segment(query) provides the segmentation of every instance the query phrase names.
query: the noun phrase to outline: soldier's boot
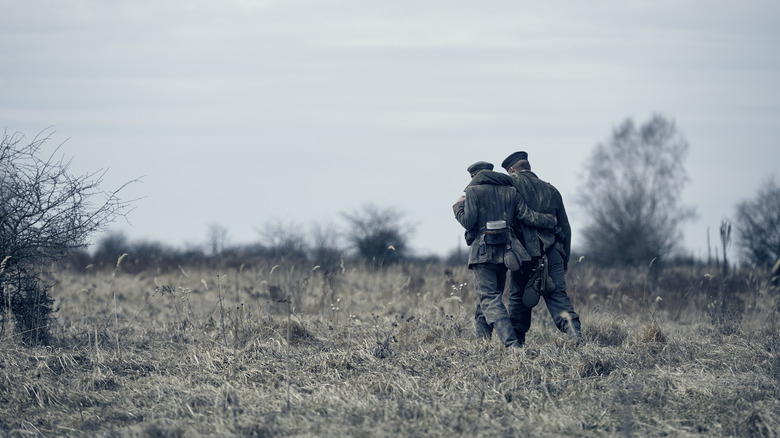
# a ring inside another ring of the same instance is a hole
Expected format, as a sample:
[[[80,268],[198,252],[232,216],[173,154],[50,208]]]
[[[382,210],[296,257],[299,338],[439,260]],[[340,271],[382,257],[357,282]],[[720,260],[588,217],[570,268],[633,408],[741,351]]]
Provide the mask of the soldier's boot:
[[[572,324],[566,324],[565,331],[573,342],[578,346],[584,344],[584,340],[580,330],[572,326]]]
[[[485,321],[484,317],[475,320],[475,326],[476,338],[480,339],[491,340],[493,328]]]
[[[514,320],[510,317],[510,321],[512,321],[512,323],[514,330],[515,334],[519,344],[524,345],[526,337],[526,331],[525,331],[521,328],[522,324]]]
[[[525,344],[526,334],[526,332],[522,332],[515,330],[515,332],[517,339],[518,343],[522,346]]]
[[[511,348],[521,348],[522,346],[518,341],[516,336],[514,327],[513,327],[509,318],[501,318],[503,319],[496,320],[493,325],[493,329],[500,338],[502,342],[506,347]]]

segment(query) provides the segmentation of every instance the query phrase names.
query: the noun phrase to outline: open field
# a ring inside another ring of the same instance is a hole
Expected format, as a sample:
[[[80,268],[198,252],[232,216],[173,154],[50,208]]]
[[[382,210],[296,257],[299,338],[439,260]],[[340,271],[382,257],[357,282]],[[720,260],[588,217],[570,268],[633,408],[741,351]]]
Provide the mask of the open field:
[[[0,435],[14,437],[47,436],[166,437],[201,436],[448,436],[713,436],[772,437],[780,435],[780,329],[778,290],[768,287],[765,276],[742,271],[726,281],[703,268],[668,268],[655,279],[648,272],[606,271],[581,263],[568,271],[569,292],[582,319],[586,345],[574,346],[554,328],[543,303],[536,307],[526,349],[505,350],[496,339],[481,343],[473,337],[474,294],[468,269],[439,266],[395,266],[375,272],[348,266],[335,272],[303,267],[268,266],[159,272],[123,273],[122,266],[108,272],[55,272],[52,293],[59,307],[50,346],[26,348],[16,342],[11,321],[5,324],[0,345]]]

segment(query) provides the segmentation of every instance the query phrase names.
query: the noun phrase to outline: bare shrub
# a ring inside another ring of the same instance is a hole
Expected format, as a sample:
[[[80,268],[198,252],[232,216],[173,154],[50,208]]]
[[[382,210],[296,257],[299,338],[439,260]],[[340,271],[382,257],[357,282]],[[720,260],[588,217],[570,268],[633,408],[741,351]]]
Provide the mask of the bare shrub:
[[[105,170],[75,176],[70,170],[70,161],[59,155],[62,144],[49,153],[44,152],[51,135],[43,132],[28,142],[22,133],[10,134],[4,130],[0,143],[0,257],[4,258],[3,268],[0,272],[0,284],[7,299],[0,300],[0,310],[10,310],[18,321],[16,328],[20,330],[25,342],[39,343],[48,341],[48,324],[52,317],[52,299],[49,295],[49,285],[43,279],[43,274],[50,265],[87,246],[87,237],[127,213],[131,203],[119,199],[119,193],[128,183],[113,191],[107,192],[101,190]]]
[[[752,199],[745,200],[737,205],[735,226],[737,233],[737,243],[741,254],[748,263],[766,268],[771,266],[780,260],[780,186],[774,177],[768,177],[761,185]]]

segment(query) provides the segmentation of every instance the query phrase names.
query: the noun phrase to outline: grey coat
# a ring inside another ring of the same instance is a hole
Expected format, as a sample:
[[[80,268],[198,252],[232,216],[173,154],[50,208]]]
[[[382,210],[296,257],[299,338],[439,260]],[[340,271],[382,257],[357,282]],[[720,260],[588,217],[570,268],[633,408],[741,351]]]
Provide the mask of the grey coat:
[[[465,201],[453,205],[454,214],[459,223],[467,230],[477,229],[477,237],[471,245],[469,257],[469,267],[475,264],[484,263],[503,263],[504,246],[485,244],[484,232],[488,221],[504,220],[510,228],[520,224],[539,228],[554,229],[555,225],[554,215],[538,213],[529,209],[514,187],[512,179],[508,175],[488,170],[484,170],[477,173],[465,190]]]
[[[571,248],[571,229],[560,192],[551,184],[540,179],[531,171],[511,172],[509,175],[513,181],[514,186],[528,206],[535,211],[553,215],[557,218],[557,226],[561,228],[565,240],[558,243],[551,229],[530,228],[524,229],[522,241],[531,256],[540,256],[542,251],[546,251],[550,246],[559,244],[563,254],[564,263],[568,264]]]

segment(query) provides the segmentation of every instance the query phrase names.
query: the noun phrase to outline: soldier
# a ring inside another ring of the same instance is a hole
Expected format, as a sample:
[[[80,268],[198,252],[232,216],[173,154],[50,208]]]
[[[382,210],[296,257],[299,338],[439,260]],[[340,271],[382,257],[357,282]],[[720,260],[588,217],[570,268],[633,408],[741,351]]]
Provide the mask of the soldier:
[[[510,280],[509,295],[509,313],[519,343],[523,344],[531,323],[532,307],[538,303],[540,295],[544,297],[545,302],[557,328],[580,344],[582,338],[580,320],[566,292],[566,284],[564,275],[568,268],[571,246],[571,229],[560,193],[553,185],[541,180],[532,172],[527,153],[521,150],[508,156],[502,163],[502,167],[506,169],[520,195],[529,207],[535,211],[554,215],[558,221],[556,230],[534,229],[524,229],[522,241],[533,260],[524,262],[521,270],[513,273]]]
[[[493,164],[481,161],[473,164],[467,169],[472,178],[464,193],[452,207],[457,221],[468,231],[475,230],[469,256],[468,267],[474,272],[476,293],[478,298],[475,315],[477,338],[489,338],[494,330],[506,347],[517,348],[521,346],[518,342],[506,308],[502,301],[507,269],[504,263],[504,254],[509,233],[516,222],[552,229],[555,227],[555,218],[551,215],[537,213],[528,209],[513,187],[511,178],[504,174],[492,171]],[[526,252],[524,259],[530,259]]]

